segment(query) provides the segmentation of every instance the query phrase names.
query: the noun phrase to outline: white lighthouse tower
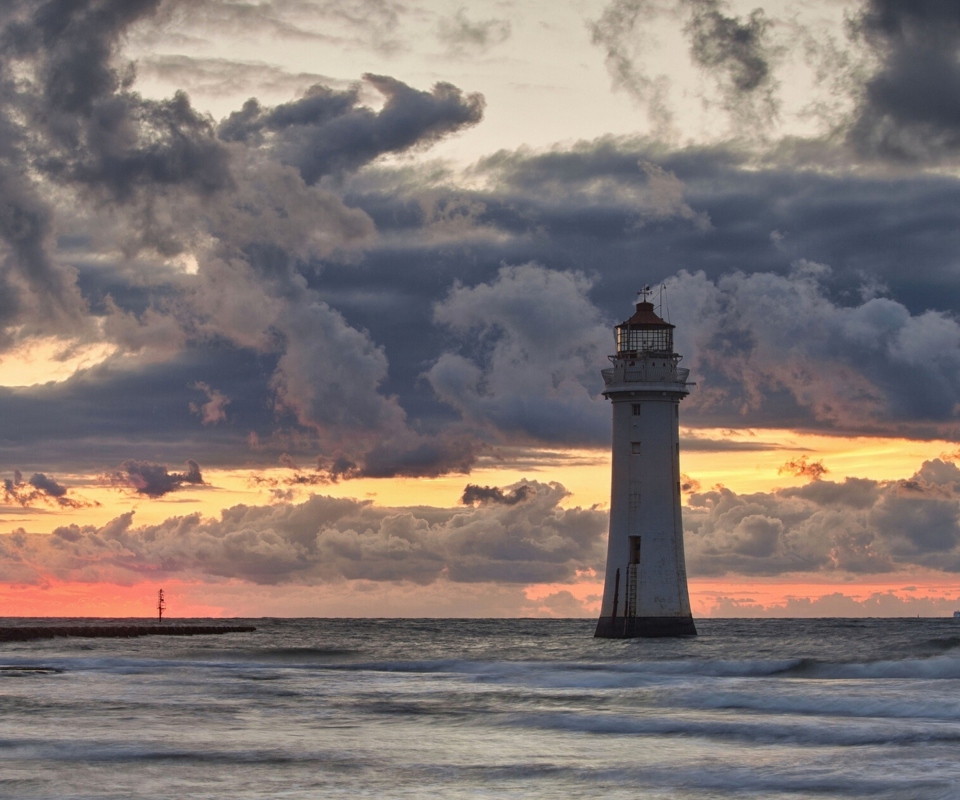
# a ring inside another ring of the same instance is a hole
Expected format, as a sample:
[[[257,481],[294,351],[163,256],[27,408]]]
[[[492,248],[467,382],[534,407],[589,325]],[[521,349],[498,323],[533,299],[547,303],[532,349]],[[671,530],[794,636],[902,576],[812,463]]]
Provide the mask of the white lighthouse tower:
[[[636,314],[615,328],[617,353],[610,357],[613,367],[601,371],[606,385],[603,394],[612,401],[613,415],[611,504],[608,550],[603,601],[595,637],[620,638],[696,635],[687,588],[681,515],[679,456],[679,403],[689,393],[688,370],[677,368],[681,357],[673,351],[673,326],[657,315],[644,290],[636,305]]]

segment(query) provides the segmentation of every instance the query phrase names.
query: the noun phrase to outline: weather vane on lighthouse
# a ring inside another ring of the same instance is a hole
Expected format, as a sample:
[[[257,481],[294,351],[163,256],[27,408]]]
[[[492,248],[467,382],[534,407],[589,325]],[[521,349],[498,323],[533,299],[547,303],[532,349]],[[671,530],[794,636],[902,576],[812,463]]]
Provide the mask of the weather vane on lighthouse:
[[[647,298],[653,291],[647,285],[639,292],[634,316],[616,327],[616,355],[610,356],[612,367],[602,370],[605,386],[603,393],[613,404],[612,483],[608,548],[604,595],[595,637],[614,638],[696,635],[690,608],[684,557],[680,494],[679,449],[679,403],[689,392],[689,370],[677,368],[681,357],[673,351],[673,326],[658,315]]]

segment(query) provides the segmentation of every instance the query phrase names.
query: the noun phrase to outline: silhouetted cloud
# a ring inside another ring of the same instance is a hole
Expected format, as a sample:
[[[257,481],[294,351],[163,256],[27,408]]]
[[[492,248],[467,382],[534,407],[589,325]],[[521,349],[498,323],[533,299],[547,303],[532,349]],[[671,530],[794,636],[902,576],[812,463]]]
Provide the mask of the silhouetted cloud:
[[[822,460],[813,461],[809,461],[808,457],[804,455],[783,464],[778,470],[778,474],[789,474],[798,477],[807,477],[814,481],[820,480],[824,474],[828,473],[829,469],[825,467]]]
[[[34,473],[27,481],[23,480],[22,474],[19,470],[15,470],[12,479],[8,478],[3,480],[3,501],[7,503],[13,503],[25,508],[34,507],[38,504],[53,504],[62,508],[84,508],[98,504],[68,496],[68,488],[43,473]]]
[[[482,486],[474,484],[467,484],[461,498],[461,504],[466,505],[472,505],[488,503],[494,503],[506,505],[512,505],[524,501],[531,492],[530,486],[523,484],[516,487],[512,492],[506,493],[499,487]]]
[[[161,497],[186,485],[205,485],[200,468],[196,461],[188,460],[185,464],[185,472],[169,472],[166,466],[143,461],[127,460],[108,477],[110,483],[116,486],[125,486],[133,489],[138,493],[153,498]]]

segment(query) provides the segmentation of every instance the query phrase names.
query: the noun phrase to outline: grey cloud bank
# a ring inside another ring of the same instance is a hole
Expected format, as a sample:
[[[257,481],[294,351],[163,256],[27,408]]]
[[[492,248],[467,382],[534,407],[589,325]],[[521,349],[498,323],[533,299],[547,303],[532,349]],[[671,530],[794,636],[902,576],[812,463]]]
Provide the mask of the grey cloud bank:
[[[497,582],[506,584],[571,580],[582,566],[602,560],[604,514],[592,509],[558,507],[567,492],[557,484],[530,482],[509,489],[523,495],[517,503],[486,503],[472,509],[380,508],[367,502],[315,496],[300,504],[257,507],[239,506],[224,510],[219,519],[204,519],[198,514],[173,518],[157,526],[133,527],[133,513],[124,514],[101,528],[73,525],[59,528],[49,535],[13,534],[0,536],[0,576],[5,582],[34,583],[51,574],[64,580],[130,582],[146,576],[177,575],[186,579],[210,580],[236,578],[260,584],[318,584],[354,579],[429,584],[441,579],[464,583]]]

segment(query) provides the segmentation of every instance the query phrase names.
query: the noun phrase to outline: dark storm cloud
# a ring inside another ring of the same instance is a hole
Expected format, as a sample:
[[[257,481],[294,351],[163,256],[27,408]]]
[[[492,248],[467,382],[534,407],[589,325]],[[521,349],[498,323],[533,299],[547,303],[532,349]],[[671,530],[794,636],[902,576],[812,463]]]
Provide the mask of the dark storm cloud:
[[[744,20],[722,14],[723,4],[716,0],[685,0],[692,14],[686,31],[691,37],[691,50],[696,62],[705,68],[721,70],[727,74],[734,88],[741,92],[752,92],[770,80],[769,55],[765,52],[764,37],[766,30],[771,23],[765,17],[762,9],[756,9]]]
[[[728,13],[728,5],[720,0],[679,0],[665,3],[654,0],[612,0],[590,27],[593,43],[604,49],[606,64],[615,88],[625,90],[647,107],[654,125],[654,133],[662,138],[675,138],[672,109],[669,102],[670,80],[651,63],[651,24],[666,17],[681,18],[691,59],[719,89],[722,107],[737,120],[757,125],[771,121],[776,115],[778,107],[773,69],[778,49],[767,34],[775,22],[758,8],[744,19]],[[746,136],[756,132],[740,125],[737,135]]]
[[[166,466],[143,461],[128,460],[106,478],[112,485],[132,488],[138,493],[156,499],[187,485],[205,485],[200,468],[196,461],[187,460],[184,472],[170,472]]]
[[[952,276],[958,238],[960,186],[947,177],[912,180],[817,175],[774,165],[756,169],[738,153],[718,148],[677,151],[663,158],[661,169],[675,176],[682,191],[667,194],[674,213],[655,218],[648,177],[636,165],[650,157],[641,142],[605,140],[541,154],[501,153],[482,163],[491,188],[470,196],[482,209],[474,220],[477,230],[498,230],[501,235],[463,243],[455,256],[425,245],[411,253],[381,245],[366,260],[373,270],[363,277],[397,292],[397,319],[411,332],[409,313],[423,304],[411,295],[442,292],[442,284],[405,271],[397,281],[396,260],[434,264],[465,283],[437,305],[436,320],[457,336],[461,349],[441,357],[427,373],[434,392],[466,420],[557,441],[554,437],[579,435],[600,445],[607,437],[605,404],[598,403],[595,433],[584,435],[592,414],[581,409],[547,431],[552,412],[577,397],[575,387],[550,396],[558,381],[577,380],[593,399],[600,387],[595,371],[611,349],[610,326],[627,315],[636,286],[668,277],[678,264],[697,265],[713,288],[709,308],[699,301],[698,277],[683,274],[668,283],[668,301],[678,327],[678,344],[699,385],[684,406],[687,422],[713,426],[780,425],[925,436],[950,435],[958,396],[957,326],[950,310],[959,299]],[[382,341],[407,342],[420,361],[406,367],[399,346],[391,350],[392,389],[409,374],[402,396],[414,395],[428,341],[392,327],[392,313],[363,314],[344,289],[338,304]],[[355,195],[380,225],[386,243],[416,229],[420,218],[409,205],[410,189],[393,195]],[[554,298],[554,291],[574,283],[559,271],[585,270],[582,304]],[[568,336],[587,350],[573,360],[560,355]],[[326,278],[350,284],[345,271],[333,270]],[[915,393],[909,374],[931,391]],[[500,267],[529,260],[548,266]]]
[[[631,213],[652,203],[645,193],[648,183],[627,153],[605,141],[594,148],[525,157],[501,153],[487,164],[496,187],[473,198],[484,205],[476,224],[495,226],[508,235],[494,246],[483,240],[470,248],[482,258],[458,261],[476,265],[474,275],[435,306],[435,319],[459,340],[459,348],[443,354],[426,373],[430,387],[470,425],[543,442],[605,442],[609,424],[596,373],[611,348],[611,326],[629,314],[628,299],[637,285],[664,274],[685,255],[706,267],[702,274],[680,273],[666,282],[678,345],[699,384],[685,405],[686,420],[698,425],[775,425],[926,436],[951,434],[960,393],[960,364],[956,358],[960,328],[937,291],[923,290],[925,274],[938,281],[937,267],[911,273],[916,311],[884,295],[886,277],[906,288],[899,258],[908,256],[893,229],[906,231],[946,271],[952,257],[941,238],[956,239],[955,230],[945,220],[927,220],[927,232],[915,227],[916,207],[904,208],[889,195],[923,190],[899,181],[844,179],[799,178],[775,169],[758,173],[735,169],[721,150],[678,153],[668,163],[676,175],[686,177],[673,215],[638,230],[627,223]],[[538,252],[554,269],[533,264],[492,269],[507,256]],[[795,252],[825,247],[837,259],[838,269],[794,257]],[[714,195],[717,177],[739,171],[736,199]],[[590,264],[604,279],[556,270],[563,260]],[[889,272],[862,272],[866,247],[886,261]],[[958,190],[951,180],[934,180],[925,186],[930,198]],[[707,209],[710,227],[699,226],[682,209]],[[877,208],[884,208],[892,231],[873,230]],[[580,191],[587,200],[566,206],[563,200]],[[799,195],[811,189],[825,193],[816,201]],[[825,201],[835,208],[829,216],[816,211]],[[363,321],[375,332],[383,324],[367,316]],[[636,263],[653,264],[650,273],[638,274]],[[920,383],[931,390],[919,394],[911,388]],[[603,188],[590,201],[587,187]],[[623,263],[628,245],[638,249]]]
[[[868,0],[860,14],[852,20],[852,28],[872,49],[879,62],[879,69],[867,79],[862,89],[859,107],[849,135],[854,146],[865,155],[908,161],[937,160],[945,156],[955,156],[960,149],[960,64],[956,56],[960,41],[960,6],[950,0]]]
[[[735,113],[753,115],[759,122],[776,115],[777,105],[772,92],[775,87],[772,75],[773,46],[768,40],[768,31],[773,23],[765,15],[762,9],[756,9],[745,19],[724,14],[725,4],[717,0],[684,0],[683,4],[690,14],[684,29],[690,39],[690,50],[693,62],[718,79],[725,107]]]
[[[364,211],[347,207],[334,192],[311,185],[325,174],[355,170],[384,154],[425,146],[481,119],[483,98],[443,82],[423,92],[385,75],[366,78],[387,100],[377,112],[362,105],[358,88],[315,87],[306,98],[266,110],[253,101],[224,124],[222,139],[211,119],[195,111],[183,91],[166,100],[148,100],[133,90],[135,68],[120,57],[119,44],[136,23],[176,23],[178,13],[284,16],[284,9],[240,4],[94,0],[18,4],[0,16],[0,40],[8,44],[0,64],[0,91],[8,101],[0,118],[0,145],[9,151],[0,178],[6,179],[0,229],[11,249],[0,277],[0,327],[25,338],[46,332],[108,342],[155,369],[181,352],[216,342],[254,351],[276,368],[260,380],[268,387],[278,422],[293,420],[320,451],[350,450],[349,459],[374,474],[435,474],[469,467],[476,445],[463,446],[459,438],[412,431],[397,398],[379,393],[389,367],[382,348],[317,296],[303,275],[316,272],[318,260],[372,241],[376,231]],[[96,232],[95,249],[117,251],[130,261],[112,272],[113,285],[91,293],[90,266],[58,264],[51,256],[56,222]],[[200,374],[191,384],[207,394],[206,402],[189,401],[203,424],[230,423],[224,408],[236,398]],[[120,439],[128,425],[146,427],[140,407],[119,396],[107,403],[127,410],[99,428]],[[394,13],[386,3],[332,5],[323,12],[344,18]],[[49,206],[29,175],[39,175],[59,207]],[[46,391],[48,395],[95,390],[76,384]],[[178,274],[166,260],[179,258],[186,272]],[[150,263],[160,261],[163,271],[147,276]],[[26,394],[44,394],[42,390],[14,393],[13,405]]]
[[[674,118],[667,102],[669,80],[665,74],[653,75],[648,74],[644,50],[648,43],[644,37],[644,24],[662,15],[664,9],[654,0],[613,0],[604,10],[600,18],[590,24],[592,42],[604,50],[606,65],[612,77],[614,88],[625,90],[637,101],[647,106],[656,131],[659,135],[669,133]]]
[[[119,38],[132,23],[154,13],[161,0],[88,0],[84,2],[51,1],[34,6],[33,13],[8,26],[2,33],[10,66],[29,64],[37,80],[29,92],[20,91],[11,99],[27,117],[32,137],[41,134],[43,138],[33,146],[33,163],[56,179],[76,182],[126,201],[138,187],[147,185],[154,189],[173,184],[188,184],[205,194],[231,185],[226,151],[216,140],[211,122],[194,110],[183,92],[166,101],[147,100],[129,89],[132,72],[116,63]]]
[[[89,0],[85,2],[50,1],[8,4],[0,21],[0,98],[0,150],[4,158],[0,173],[0,236],[9,248],[0,275],[0,313],[6,312],[5,323],[28,323],[20,334],[41,333],[92,335],[84,299],[77,289],[75,270],[57,263],[51,255],[54,234],[53,213],[33,175],[86,190],[100,200],[127,200],[146,183],[155,188],[184,183],[207,193],[230,184],[223,146],[216,141],[210,123],[192,110],[184,94],[167,101],[147,101],[128,88],[133,72],[114,63],[119,40],[128,25],[153,13],[158,0]]]
[[[379,508],[365,502],[314,496],[302,504],[261,507],[236,506],[223,511],[219,519],[203,519],[197,514],[175,518],[156,526],[132,527],[133,513],[125,514],[102,527],[72,525],[59,528],[51,535],[10,534],[0,536],[0,580],[35,583],[47,577],[86,580],[121,580],[145,574],[188,576],[201,579],[235,578],[261,584],[331,583],[349,579],[411,582],[426,585],[443,578],[464,583],[491,581],[507,584],[574,579],[578,570],[597,568],[602,560],[606,515],[593,509],[562,509],[559,504],[568,494],[560,485],[528,482],[526,502],[513,505],[485,504],[475,508],[441,509],[419,508]]]
[[[350,473],[350,477],[363,477],[384,478],[401,476],[418,477],[434,477],[451,473],[465,474],[470,472],[484,446],[483,442],[454,430],[438,435],[416,435],[400,436],[375,445],[364,454],[362,467]]]
[[[357,222],[291,173],[257,173],[261,195],[243,188],[236,201],[257,213],[224,211],[216,226],[224,242],[245,244],[247,256],[234,250],[205,259],[185,297],[176,282],[155,290],[140,286],[125,295],[120,272],[82,271],[78,284],[90,298],[120,297],[131,309],[107,318],[106,330],[133,353],[164,343],[163,358],[138,369],[100,369],[61,385],[1,391],[9,461],[37,470],[60,469],[63,462],[33,460],[57,449],[85,460],[100,452],[99,470],[144,453],[135,440],[147,437],[152,459],[174,461],[193,448],[205,401],[190,386],[204,383],[230,399],[228,419],[206,426],[204,464],[271,463],[297,439],[297,458],[344,459],[331,476],[462,473],[491,444],[609,445],[609,416],[598,373],[612,347],[612,325],[628,316],[637,286],[669,278],[682,264],[704,272],[679,277],[667,293],[681,351],[699,384],[683,407],[684,423],[709,427],[786,426],[927,436],[947,434],[956,396],[950,309],[960,302],[952,272],[960,242],[960,187],[952,178],[893,179],[800,172],[775,164],[760,168],[730,150],[693,148],[664,154],[643,141],[607,139],[546,153],[499,153],[477,167],[487,187],[466,193],[380,169],[348,183],[346,201],[381,234],[351,259],[291,254],[311,251],[302,232],[322,223],[333,242]],[[460,220],[454,238],[435,237],[428,209],[446,205],[476,209]],[[760,445],[697,440],[684,447],[742,449]],[[930,390],[919,394],[897,376],[905,369]],[[765,293],[784,306],[765,322]],[[266,450],[250,451],[248,433],[255,432]],[[353,432],[338,439],[327,434],[337,428]],[[823,391],[803,385],[807,373]],[[101,436],[116,441],[115,456]]]
[[[401,152],[415,146],[423,146],[481,120],[485,101],[480,94],[465,95],[450,83],[437,83],[431,92],[419,91],[389,76],[366,74],[363,79],[384,96],[386,102],[378,112],[359,104],[359,88],[337,91],[325,86],[315,86],[300,100],[267,109],[254,100],[247,101],[242,110],[232,114],[220,125],[219,134],[225,140],[268,145],[282,162],[297,167],[308,184],[313,184],[325,175],[354,171],[385,153]]]
[[[684,406],[684,421],[699,426],[783,426],[922,436],[949,434],[960,393],[956,360],[956,253],[960,248],[960,184],[950,176],[902,178],[811,169],[811,151],[784,147],[760,159],[730,147],[670,149],[644,140],[609,138],[539,153],[499,152],[475,165],[468,190],[441,169],[377,169],[377,157],[426,145],[479,121],[483,99],[445,83],[424,91],[386,77],[370,78],[387,102],[375,111],[356,87],[318,86],[302,98],[270,108],[254,100],[217,128],[181,95],[159,102],[137,96],[117,47],[133,22],[149,28],[154,4],[90,2],[15,4],[0,11],[0,28],[25,34],[1,59],[0,86],[12,110],[0,119],[0,148],[11,165],[0,204],[0,236],[9,244],[0,278],[0,328],[27,338],[49,328],[117,345],[115,360],[62,385],[0,391],[4,449],[11,463],[52,471],[37,457],[61,451],[65,460],[102,458],[98,471],[134,457],[174,463],[203,436],[203,464],[273,463],[282,451],[318,465],[324,479],[465,472],[498,446],[608,446],[609,412],[597,374],[612,346],[611,326],[628,316],[635,289],[674,276],[668,292],[683,354],[699,385]],[[774,58],[760,19],[739,19],[707,0],[682,6],[698,10],[700,57],[744,96],[767,90]],[[611,6],[595,34],[616,53],[653,4],[625,1]],[[49,254],[65,223],[91,233],[90,258],[65,265]],[[761,445],[692,441],[684,446],[745,449]],[[160,7],[161,20],[193,12],[188,5]],[[276,4],[257,4],[242,13],[286,13]],[[246,4],[209,3],[225,15]]]

